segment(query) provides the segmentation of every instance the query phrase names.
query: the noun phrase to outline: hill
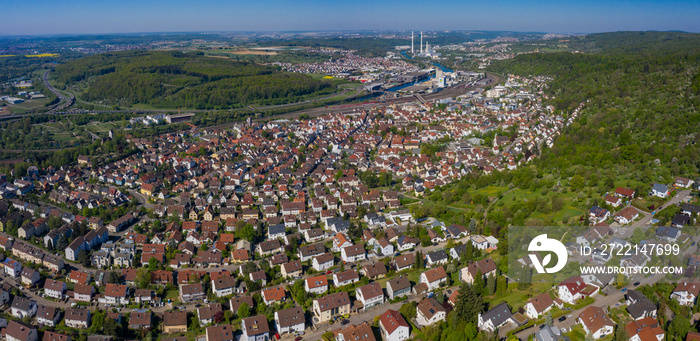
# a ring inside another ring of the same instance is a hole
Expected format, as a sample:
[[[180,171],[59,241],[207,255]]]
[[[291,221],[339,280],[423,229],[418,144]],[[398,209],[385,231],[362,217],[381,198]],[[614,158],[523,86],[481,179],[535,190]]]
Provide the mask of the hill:
[[[335,92],[335,86],[330,81],[316,80],[306,75],[281,72],[279,68],[261,65],[248,62],[208,57],[201,53],[184,53],[176,51],[131,51],[125,52],[100,54],[71,61],[56,67],[55,79],[66,87],[77,85],[82,91],[77,97],[87,101],[102,101],[108,104],[127,106],[135,104],[145,104],[161,108],[174,108],[178,107],[204,109],[216,109],[242,107],[253,104],[273,105],[294,102],[304,97]]]
[[[516,170],[464,179],[430,194],[419,215],[435,214],[449,221],[467,224],[473,219],[487,233],[504,226],[515,225],[578,224],[578,219],[592,204],[601,203],[603,194],[620,186],[630,187],[645,196],[653,182],[671,182],[675,176],[696,177],[700,169],[700,135],[697,128],[700,123],[700,52],[696,46],[700,35],[694,34],[658,32],[621,32],[580,37],[580,44],[595,47],[598,53],[571,53],[567,52],[523,54],[509,60],[494,62],[489,70],[500,74],[541,75],[554,77],[546,91],[550,99],[545,102],[566,113],[583,101],[588,102],[580,118],[565,130],[551,149],[542,149],[540,158],[534,164]],[[487,210],[488,202],[495,198],[501,198]]]

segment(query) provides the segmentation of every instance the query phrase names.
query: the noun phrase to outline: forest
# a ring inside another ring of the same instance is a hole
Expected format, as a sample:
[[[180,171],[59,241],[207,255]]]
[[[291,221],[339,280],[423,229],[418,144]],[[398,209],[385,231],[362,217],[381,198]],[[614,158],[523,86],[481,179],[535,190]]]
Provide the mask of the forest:
[[[78,96],[85,101],[102,101],[106,103],[129,106],[135,104],[145,104],[160,108],[174,108],[217,109],[239,108],[254,104],[269,105],[283,104],[298,101],[307,96],[333,93],[336,89],[332,82],[324,80],[315,80],[306,75],[281,72],[279,68],[260,65],[250,62],[208,57],[201,52],[184,53],[177,51],[128,51],[130,52],[108,53],[90,56],[57,66],[54,77],[56,81],[66,87],[82,82],[87,82],[87,89]]]

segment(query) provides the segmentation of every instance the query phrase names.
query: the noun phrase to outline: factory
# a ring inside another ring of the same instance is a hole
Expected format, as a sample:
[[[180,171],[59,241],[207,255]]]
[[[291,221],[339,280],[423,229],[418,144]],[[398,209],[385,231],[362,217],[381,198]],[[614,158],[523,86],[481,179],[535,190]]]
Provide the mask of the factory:
[[[424,32],[420,31],[420,50],[418,54],[415,53],[414,46],[414,33],[412,30],[411,35],[411,54],[415,57],[425,57],[429,58],[436,59],[440,57],[440,53],[436,53],[433,48],[431,48],[430,44],[426,41],[424,49],[423,40],[423,33]]]

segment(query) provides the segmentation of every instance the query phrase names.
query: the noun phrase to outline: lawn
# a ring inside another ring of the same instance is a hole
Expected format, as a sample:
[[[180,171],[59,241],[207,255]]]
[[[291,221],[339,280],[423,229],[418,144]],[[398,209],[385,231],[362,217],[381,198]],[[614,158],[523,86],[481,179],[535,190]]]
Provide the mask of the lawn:
[[[666,199],[661,198],[653,196],[646,196],[648,197],[641,198],[637,198],[637,199],[633,201],[632,206],[633,206],[644,211],[650,212],[649,206],[654,205],[658,208],[660,206],[664,203],[665,203]]]
[[[167,300],[171,300],[171,302],[175,303],[179,301],[179,291],[177,289],[166,291],[165,300],[167,303]]]
[[[511,308],[512,311],[517,311],[519,308],[524,306],[531,298],[552,288],[551,283],[533,283],[530,287],[523,290],[518,289],[518,283],[510,283],[508,286],[508,290],[506,294],[501,296],[489,296],[485,297],[486,301],[493,307],[501,303],[506,302]]]
[[[395,278],[397,274],[398,275],[406,276],[412,284],[413,285],[414,285],[418,283],[420,274],[424,271],[427,271],[424,269],[408,269],[410,270],[405,270],[399,273],[396,273]],[[386,277],[375,281],[378,283],[384,288],[386,287],[386,282],[390,280],[391,279]]]

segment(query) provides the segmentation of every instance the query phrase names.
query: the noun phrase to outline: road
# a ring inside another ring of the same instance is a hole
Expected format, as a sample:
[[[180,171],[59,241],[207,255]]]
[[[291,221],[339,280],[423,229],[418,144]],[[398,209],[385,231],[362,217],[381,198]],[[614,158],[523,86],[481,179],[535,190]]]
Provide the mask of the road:
[[[72,94],[70,97],[67,97],[61,93],[50,84],[48,77],[48,75],[52,69],[48,69],[42,76],[42,80],[44,84],[54,95],[58,97],[60,101],[56,104],[49,108],[46,114],[53,114],[65,109],[74,103],[75,98]]]
[[[623,228],[618,229],[616,236],[623,238],[627,238],[631,237],[635,228],[640,227],[647,227],[653,218],[653,214],[637,209],[644,217],[630,226]],[[672,205],[678,204],[693,191],[689,189],[678,192],[676,196],[675,196],[665,203],[658,208],[657,211],[660,211]]]

